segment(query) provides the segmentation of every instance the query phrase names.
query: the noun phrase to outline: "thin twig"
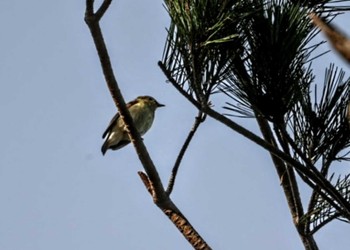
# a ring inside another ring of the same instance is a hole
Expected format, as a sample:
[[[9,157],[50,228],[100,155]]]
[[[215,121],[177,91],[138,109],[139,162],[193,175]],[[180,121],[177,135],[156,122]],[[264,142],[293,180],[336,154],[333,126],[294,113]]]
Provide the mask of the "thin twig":
[[[173,189],[175,182],[178,170],[181,162],[188,147],[190,143],[200,124],[204,121],[205,117],[203,117],[203,114],[200,110],[195,118],[195,121],[180,151],[172,170],[172,173],[170,177],[166,191],[167,194],[170,195]]]
[[[95,15],[97,20],[99,21],[105,13],[109,7],[112,1],[113,0],[104,0],[104,1],[101,5],[99,9],[96,11]]]

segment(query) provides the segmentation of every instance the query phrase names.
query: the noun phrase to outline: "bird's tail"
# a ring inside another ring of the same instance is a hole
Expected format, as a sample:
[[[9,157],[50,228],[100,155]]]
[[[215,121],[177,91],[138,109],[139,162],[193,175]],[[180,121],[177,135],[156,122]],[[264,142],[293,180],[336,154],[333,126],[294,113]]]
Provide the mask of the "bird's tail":
[[[104,156],[105,154],[108,149],[108,140],[106,140],[103,144],[101,148],[101,151]]]

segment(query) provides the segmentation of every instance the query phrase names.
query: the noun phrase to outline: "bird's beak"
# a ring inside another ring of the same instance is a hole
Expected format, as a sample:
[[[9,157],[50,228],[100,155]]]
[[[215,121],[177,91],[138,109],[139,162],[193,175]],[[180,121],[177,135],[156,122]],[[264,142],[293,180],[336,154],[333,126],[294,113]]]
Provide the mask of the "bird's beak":
[[[157,102],[157,107],[164,107],[166,105],[158,103]]]

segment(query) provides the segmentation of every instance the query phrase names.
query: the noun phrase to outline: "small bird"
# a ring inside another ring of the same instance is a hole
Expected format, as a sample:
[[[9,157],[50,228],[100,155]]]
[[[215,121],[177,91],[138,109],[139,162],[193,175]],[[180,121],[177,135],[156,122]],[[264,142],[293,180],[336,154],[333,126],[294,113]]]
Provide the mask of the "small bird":
[[[139,96],[134,100],[128,103],[127,106],[136,128],[142,137],[148,130],[149,130],[153,122],[156,109],[165,105],[158,103],[153,97],[149,96]],[[125,124],[120,117],[119,111],[113,118],[107,128],[105,132],[103,133],[102,138],[106,137],[105,141],[102,146],[101,151],[104,156],[108,149],[117,150],[125,146],[130,143],[130,140],[127,132],[125,128]]]

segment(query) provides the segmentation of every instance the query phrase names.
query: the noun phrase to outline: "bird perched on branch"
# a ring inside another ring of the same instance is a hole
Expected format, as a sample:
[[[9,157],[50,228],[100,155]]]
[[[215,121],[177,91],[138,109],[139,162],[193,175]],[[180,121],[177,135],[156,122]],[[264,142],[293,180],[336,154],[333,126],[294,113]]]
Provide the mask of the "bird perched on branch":
[[[139,96],[134,100],[128,103],[127,107],[133,120],[135,127],[142,137],[148,130],[149,130],[153,122],[156,109],[165,105],[158,103],[153,97],[147,96]],[[125,125],[120,116],[119,111],[113,118],[108,126],[106,130],[103,134],[102,138],[106,138],[101,149],[103,156],[108,149],[117,150],[125,146],[130,143],[130,139],[125,127]]]

